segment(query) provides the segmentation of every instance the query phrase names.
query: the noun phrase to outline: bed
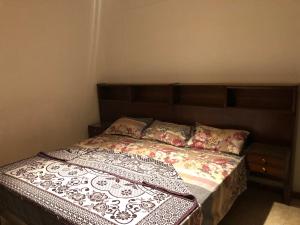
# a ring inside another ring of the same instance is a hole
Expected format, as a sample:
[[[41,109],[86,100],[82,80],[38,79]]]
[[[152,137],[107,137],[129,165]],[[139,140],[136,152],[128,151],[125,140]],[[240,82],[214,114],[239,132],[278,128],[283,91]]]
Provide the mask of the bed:
[[[236,198],[246,187],[245,167],[243,158],[231,155],[208,151],[201,152],[189,149],[181,148],[153,141],[136,139],[124,136],[110,135],[102,135],[95,138],[86,140],[69,148],[47,153],[41,153],[35,157],[3,167],[1,171],[0,181],[1,185],[1,197],[3,206],[12,210],[17,210],[16,215],[23,215],[23,219],[31,224],[49,224],[39,217],[41,210],[56,215],[55,224],[61,223],[104,224],[109,221],[109,224],[137,224],[143,216],[138,215],[143,204],[151,206],[159,202],[148,200],[158,198],[164,199],[166,194],[177,196],[170,200],[172,208],[162,205],[162,209],[156,211],[162,216],[157,218],[159,224],[202,224],[217,224],[228,211]],[[168,223],[162,221],[165,206],[170,210],[175,206],[179,206],[173,214],[179,216]],[[40,210],[32,210],[34,217],[23,209],[23,204],[17,196],[38,206]],[[92,213],[85,211],[87,209],[95,212],[108,213],[103,217],[108,220],[97,223],[101,217],[93,220],[87,218],[93,218]],[[155,220],[152,218],[138,224],[155,224]],[[141,198],[131,205],[128,200],[137,197]],[[121,210],[133,205],[138,207],[134,210]],[[157,170],[158,174],[154,174],[153,165],[160,166]],[[156,193],[140,195],[148,192],[143,189],[154,188],[148,193]],[[103,204],[102,199],[114,199],[115,199]],[[74,211],[83,216],[72,217]],[[114,206],[118,205],[118,211],[111,210]],[[172,162],[173,167],[164,167]],[[133,164],[138,165],[138,169],[132,168]],[[71,210],[69,211],[63,210],[64,206]],[[177,179],[177,173],[183,181]],[[86,187],[90,191],[81,191]],[[107,198],[107,191],[112,192]],[[88,181],[87,186],[81,184]],[[201,215],[205,212],[205,220]],[[112,203],[119,201],[119,205]],[[148,214],[144,218],[151,218]],[[128,206],[122,208],[121,204]],[[85,196],[89,196],[88,202]],[[112,220],[111,215],[115,215]],[[105,175],[101,176],[104,171]],[[116,189],[112,188],[117,185]]]
[[[70,147],[51,152],[41,152],[37,156],[2,167],[0,171],[0,208],[10,211],[29,224],[35,225],[62,224],[143,224],[217,225],[230,209],[235,200],[246,188],[246,173],[244,156],[205,150],[201,151],[192,148],[178,147],[155,141],[115,135],[103,134],[94,138],[85,140]],[[252,92],[266,93],[271,90],[268,100],[272,107],[273,93],[289,90],[278,86],[274,89],[257,87],[248,88],[238,87],[194,85],[98,85],[99,106],[102,124],[110,124],[121,116],[152,117],[162,120],[188,124],[198,121],[217,127],[243,129],[251,132],[251,141],[262,142],[270,140],[276,142],[289,142],[291,137],[290,130],[273,130],[277,127],[287,128],[293,125],[290,116],[285,113],[265,110],[268,105],[256,105],[251,98],[255,97]],[[250,104],[251,108],[245,108],[243,103]]]

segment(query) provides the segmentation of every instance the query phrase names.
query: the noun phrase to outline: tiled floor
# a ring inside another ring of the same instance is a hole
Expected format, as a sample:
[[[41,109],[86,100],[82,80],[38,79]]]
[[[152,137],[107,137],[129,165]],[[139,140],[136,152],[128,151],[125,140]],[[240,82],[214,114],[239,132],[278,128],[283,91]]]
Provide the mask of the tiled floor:
[[[300,200],[293,200],[290,206],[280,203],[281,197],[279,193],[268,190],[264,190],[258,187],[249,187],[247,191],[240,196],[230,211],[219,225],[300,225]]]
[[[300,223],[300,208],[291,206],[287,206],[279,203],[274,203],[270,213],[267,218],[265,224],[266,225],[299,225]]]

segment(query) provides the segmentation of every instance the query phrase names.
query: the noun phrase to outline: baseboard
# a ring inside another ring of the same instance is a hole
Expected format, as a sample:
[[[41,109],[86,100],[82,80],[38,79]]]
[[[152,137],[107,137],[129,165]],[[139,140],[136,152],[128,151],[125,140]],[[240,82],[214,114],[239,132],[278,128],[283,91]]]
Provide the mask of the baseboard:
[[[293,192],[293,196],[292,194],[293,198],[295,198],[300,199],[300,192]]]

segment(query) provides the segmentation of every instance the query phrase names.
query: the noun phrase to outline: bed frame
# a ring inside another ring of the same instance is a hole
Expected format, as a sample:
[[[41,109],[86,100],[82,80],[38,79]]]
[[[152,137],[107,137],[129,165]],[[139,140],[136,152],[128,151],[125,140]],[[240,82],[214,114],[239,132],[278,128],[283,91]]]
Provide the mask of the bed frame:
[[[251,131],[251,141],[279,146],[283,146],[286,151],[290,151],[292,156],[295,148],[295,131],[297,104],[297,86],[248,86],[226,85],[198,85],[176,84],[169,85],[163,84],[142,84],[138,85],[120,84],[98,84],[97,87],[99,99],[99,109],[102,123],[110,123],[118,118],[122,116],[143,117],[152,117],[156,119],[193,125],[195,121],[218,127],[245,129]],[[50,214],[36,205],[19,197],[18,195],[11,193],[5,188],[0,186],[0,199],[12,205],[9,207],[13,213],[21,218],[27,218],[30,214],[33,221],[47,221],[47,224],[63,224],[63,222],[58,220],[54,214]],[[290,165],[286,182],[287,186],[287,191],[291,186],[291,175],[292,167]],[[293,161],[291,156],[289,164]],[[13,204],[16,202],[20,202],[20,204]]]
[[[295,144],[297,105],[297,86],[288,85],[284,86],[224,85],[179,84],[178,84],[97,84],[100,117],[103,124],[108,124],[122,116],[141,117],[150,117],[161,120],[185,124],[193,124],[197,121],[207,125],[223,128],[230,128],[243,129],[251,131],[250,142],[268,144],[276,146],[281,146],[288,151],[291,156],[288,163],[288,170],[285,182],[285,188],[290,193],[292,182],[293,161],[295,148]]]

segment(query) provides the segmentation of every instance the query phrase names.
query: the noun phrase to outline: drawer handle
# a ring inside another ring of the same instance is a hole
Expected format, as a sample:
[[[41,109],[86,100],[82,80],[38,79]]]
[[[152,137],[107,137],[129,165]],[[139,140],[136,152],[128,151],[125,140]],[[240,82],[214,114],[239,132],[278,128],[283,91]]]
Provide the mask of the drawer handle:
[[[267,171],[265,167],[262,167],[262,171],[265,172]]]
[[[266,159],[264,158],[261,159],[264,164],[266,163]]]

